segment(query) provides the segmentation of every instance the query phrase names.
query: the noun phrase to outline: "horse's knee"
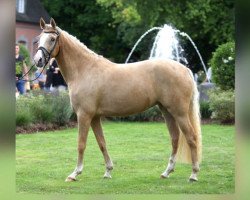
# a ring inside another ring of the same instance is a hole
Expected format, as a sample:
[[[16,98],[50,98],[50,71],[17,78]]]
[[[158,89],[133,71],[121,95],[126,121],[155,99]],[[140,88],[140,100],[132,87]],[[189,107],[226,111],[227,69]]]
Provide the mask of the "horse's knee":
[[[103,154],[105,151],[105,147],[104,146],[100,146],[100,149]]]
[[[79,154],[83,154],[83,149],[82,148],[78,148],[78,152]]]
[[[85,149],[85,145],[82,145],[78,146],[78,152],[79,154],[83,154],[83,153]]]
[[[172,137],[172,146],[178,146],[179,138],[180,137]]]

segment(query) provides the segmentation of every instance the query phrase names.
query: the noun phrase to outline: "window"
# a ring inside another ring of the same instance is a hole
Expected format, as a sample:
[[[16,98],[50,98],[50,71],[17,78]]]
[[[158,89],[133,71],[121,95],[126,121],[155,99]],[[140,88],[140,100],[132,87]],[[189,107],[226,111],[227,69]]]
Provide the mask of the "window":
[[[16,0],[16,8],[19,14],[20,13],[25,13],[25,0]]]

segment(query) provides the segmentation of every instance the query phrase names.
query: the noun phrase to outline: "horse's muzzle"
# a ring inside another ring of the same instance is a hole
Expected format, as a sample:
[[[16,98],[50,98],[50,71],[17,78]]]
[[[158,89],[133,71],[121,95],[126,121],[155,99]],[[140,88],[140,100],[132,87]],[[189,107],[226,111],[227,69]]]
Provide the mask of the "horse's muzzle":
[[[41,68],[41,66],[42,68],[44,64],[44,60],[41,50],[38,50],[34,57],[34,61],[37,67]]]
[[[44,59],[40,58],[36,64],[37,67],[42,68],[43,66],[43,61],[42,60]]]

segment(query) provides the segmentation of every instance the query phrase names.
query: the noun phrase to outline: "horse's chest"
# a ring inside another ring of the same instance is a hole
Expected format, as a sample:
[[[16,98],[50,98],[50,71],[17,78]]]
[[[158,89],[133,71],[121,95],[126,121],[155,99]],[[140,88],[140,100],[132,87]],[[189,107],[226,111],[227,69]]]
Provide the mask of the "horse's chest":
[[[76,112],[80,110],[82,111],[89,112],[93,112],[96,108],[96,96],[98,96],[94,93],[89,91],[86,91],[82,89],[83,90],[78,90],[70,92],[70,98],[72,106]]]

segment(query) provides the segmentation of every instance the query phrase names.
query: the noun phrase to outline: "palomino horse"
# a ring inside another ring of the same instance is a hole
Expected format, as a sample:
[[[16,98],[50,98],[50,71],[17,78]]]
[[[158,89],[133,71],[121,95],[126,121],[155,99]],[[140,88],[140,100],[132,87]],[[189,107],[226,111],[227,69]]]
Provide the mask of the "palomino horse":
[[[40,19],[40,25],[42,32],[39,37],[39,47],[34,59],[37,66],[41,67],[52,57],[56,59],[58,63],[63,76],[68,84],[70,98],[72,106],[77,116],[78,124],[78,156],[77,165],[74,171],[67,177],[66,181],[75,181],[77,176],[83,171],[83,157],[89,129],[91,125],[101,151],[103,154],[106,166],[105,178],[111,178],[111,172],[113,168],[113,164],[108,153],[102,128],[100,116],[125,116],[141,112],[155,105],[158,105],[164,117],[169,130],[172,141],[172,152],[166,169],[160,176],[165,179],[174,169],[177,157],[182,161],[187,161],[192,163],[192,172],[189,181],[197,181],[197,175],[201,158],[201,136],[197,87],[191,72],[188,68],[177,62],[172,60],[150,60],[128,64],[116,64],[96,54],[74,37],[57,27],[55,22],[52,18],[49,24],[45,24],[44,20]]]

